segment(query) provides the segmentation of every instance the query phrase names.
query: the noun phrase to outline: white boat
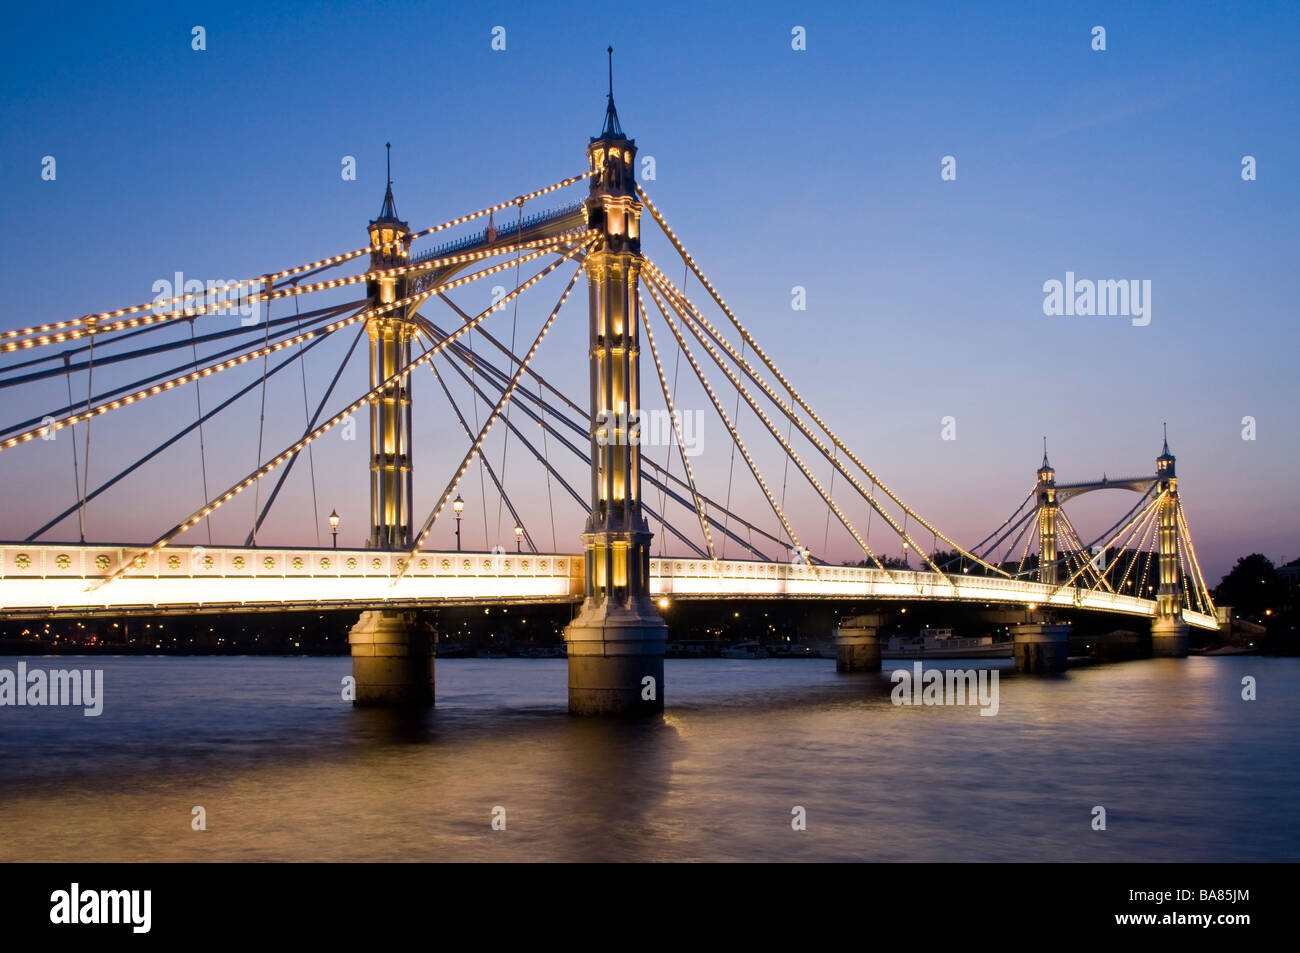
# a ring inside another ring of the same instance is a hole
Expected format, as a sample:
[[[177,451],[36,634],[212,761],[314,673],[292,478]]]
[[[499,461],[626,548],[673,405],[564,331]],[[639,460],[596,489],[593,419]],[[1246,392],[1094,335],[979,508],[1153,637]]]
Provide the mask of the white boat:
[[[763,659],[768,657],[768,653],[760,643],[751,641],[738,643],[727,647],[722,650],[722,657],[730,659]]]
[[[964,637],[953,636],[953,629],[933,629],[925,628],[916,636],[892,636],[882,648],[881,658],[982,658],[986,657],[1007,658],[1012,657],[1012,645],[1010,641],[995,642],[992,636]]]
[[[565,645],[562,644],[557,646],[530,646],[520,651],[520,657],[527,658],[564,658],[567,654]]]

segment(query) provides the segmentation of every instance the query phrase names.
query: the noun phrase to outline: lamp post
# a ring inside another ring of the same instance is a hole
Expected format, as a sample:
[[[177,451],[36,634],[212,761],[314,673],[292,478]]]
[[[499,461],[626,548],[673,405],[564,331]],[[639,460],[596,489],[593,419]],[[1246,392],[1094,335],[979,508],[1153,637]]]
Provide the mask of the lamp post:
[[[332,510],[328,518],[331,528],[333,543],[333,548],[337,550],[337,541],[338,529],[340,518],[336,510]]]
[[[461,523],[462,515],[465,504],[459,493],[453,502],[456,524],[456,540],[457,552],[461,552]]]
[[[514,528],[514,533],[516,540],[517,548],[517,552],[521,552],[522,537],[524,531],[522,526],[517,524]]]

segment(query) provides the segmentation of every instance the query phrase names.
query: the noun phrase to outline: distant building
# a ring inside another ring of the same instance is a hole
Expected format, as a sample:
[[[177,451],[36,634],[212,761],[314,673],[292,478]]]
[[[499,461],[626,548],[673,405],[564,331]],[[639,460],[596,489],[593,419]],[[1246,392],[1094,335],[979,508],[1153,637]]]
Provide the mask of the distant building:
[[[1277,567],[1276,572],[1283,584],[1288,597],[1294,597],[1300,593],[1300,558],[1286,565]]]

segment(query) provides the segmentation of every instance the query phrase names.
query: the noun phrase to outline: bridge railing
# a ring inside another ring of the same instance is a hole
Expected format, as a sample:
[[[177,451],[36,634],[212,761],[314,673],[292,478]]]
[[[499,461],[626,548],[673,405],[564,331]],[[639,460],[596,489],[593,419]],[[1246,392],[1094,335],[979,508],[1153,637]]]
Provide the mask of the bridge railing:
[[[1079,607],[1153,616],[1155,602],[1131,596],[1075,589],[1058,590],[1056,586],[1031,581],[963,574],[948,578],[932,572],[799,564],[724,559],[718,565],[707,559],[661,558],[651,560],[652,585],[657,593],[702,596],[711,591],[758,595],[859,596],[900,599],[919,597],[936,599],[1010,601],[1021,603]]]
[[[404,566],[404,553],[372,550],[322,550],[207,547],[198,546],[189,548],[166,548],[137,557],[124,579],[138,578],[223,577],[248,578],[392,577]],[[0,579],[41,579],[46,578],[97,579],[105,576],[138,550],[129,547],[63,546],[8,544],[0,548]],[[406,576],[569,576],[574,558],[581,568],[581,558],[566,554],[470,553],[421,552],[406,572]]]
[[[574,554],[540,554],[509,552],[419,552],[410,567],[404,567],[405,553],[370,550],[276,549],[221,547],[164,548],[138,557],[127,573],[108,586],[98,583],[138,550],[125,547],[0,544],[0,611],[33,613],[41,608],[141,609],[151,607],[381,604],[513,599],[572,600],[582,597],[584,557]],[[651,558],[651,590],[654,595],[694,597],[925,599],[1071,607],[1153,617],[1156,602],[1131,596],[1072,588],[1064,589],[1032,581],[963,574],[950,579],[930,572],[737,560]],[[1215,628],[1214,618],[1184,611],[1184,619],[1194,626]]]
[[[185,610],[216,611],[226,608],[409,606],[501,601],[570,601],[582,593],[582,560],[566,554],[474,553],[420,552],[400,580],[396,578],[406,554],[371,550],[259,549],[215,547],[168,548],[136,557],[129,571],[109,584],[103,581],[124,560],[133,558],[138,549],[121,547],[0,545],[0,614],[24,615]]]
[[[526,216],[521,222],[510,221],[497,228],[494,240],[499,241],[509,238],[542,224],[572,215],[582,209],[582,201],[577,201],[556,208]],[[445,257],[484,243],[488,241],[488,230],[485,228],[461,238],[447,242],[429,249],[412,258],[411,263],[416,264],[436,258]]]

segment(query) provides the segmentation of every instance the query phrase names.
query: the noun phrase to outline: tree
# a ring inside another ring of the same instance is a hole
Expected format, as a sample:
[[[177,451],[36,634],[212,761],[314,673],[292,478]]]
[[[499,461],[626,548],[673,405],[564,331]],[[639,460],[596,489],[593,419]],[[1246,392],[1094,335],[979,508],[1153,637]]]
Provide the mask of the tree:
[[[1213,593],[1216,603],[1232,607],[1241,615],[1253,617],[1261,616],[1265,609],[1274,609],[1285,600],[1285,587],[1272,562],[1262,554],[1254,553],[1240,558],[1230,572],[1225,575]]]
[[[904,559],[881,554],[878,554],[878,558],[882,566],[886,569],[904,569],[909,567]],[[846,561],[844,565],[853,567],[864,568],[877,568],[876,563],[869,559],[864,559],[856,561]]]

